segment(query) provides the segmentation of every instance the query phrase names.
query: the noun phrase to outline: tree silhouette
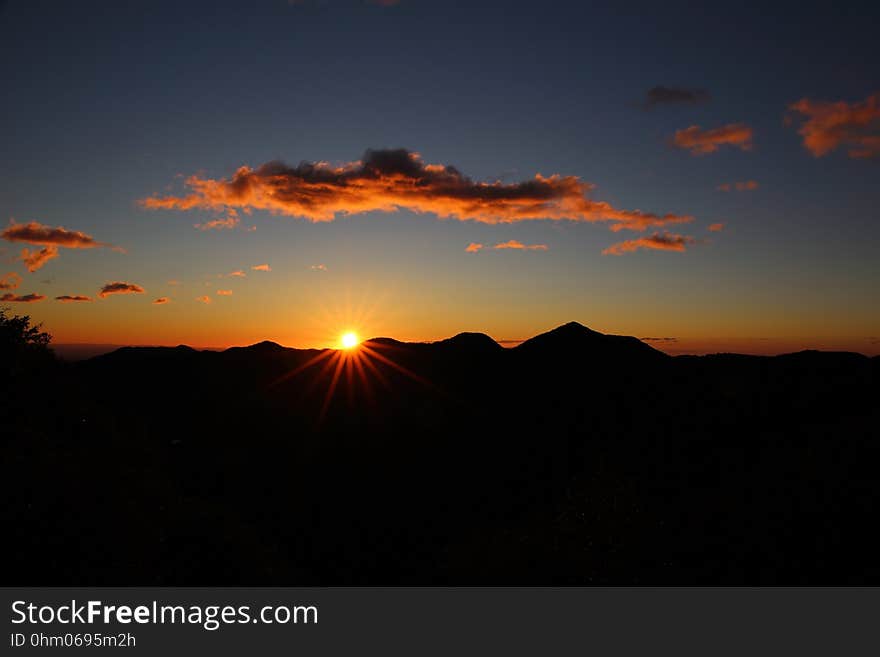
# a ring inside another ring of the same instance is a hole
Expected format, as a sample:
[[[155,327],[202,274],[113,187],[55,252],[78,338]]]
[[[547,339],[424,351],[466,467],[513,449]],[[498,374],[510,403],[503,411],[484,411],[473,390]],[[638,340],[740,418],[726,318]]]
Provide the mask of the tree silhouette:
[[[22,316],[12,315],[8,309],[0,308],[0,361],[2,365],[0,369],[4,377],[11,378],[16,377],[31,366],[43,364],[53,359],[53,355],[48,345],[52,339],[49,333],[41,331],[42,325],[32,325],[30,316]]]

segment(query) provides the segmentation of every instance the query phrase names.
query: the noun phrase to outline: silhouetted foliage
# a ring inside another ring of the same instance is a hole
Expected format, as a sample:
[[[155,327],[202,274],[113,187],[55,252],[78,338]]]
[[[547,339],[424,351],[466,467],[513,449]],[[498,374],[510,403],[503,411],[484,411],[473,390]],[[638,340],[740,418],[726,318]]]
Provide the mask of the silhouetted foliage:
[[[11,428],[0,467],[5,493],[0,520],[15,551],[4,564],[8,584],[567,584],[572,583],[653,584],[860,584],[880,582],[875,525],[878,500],[880,361],[855,354],[806,352],[771,358],[729,355],[671,358],[630,337],[606,336],[572,322],[511,349],[502,349],[485,335],[465,334],[433,344],[407,344],[382,337],[361,347],[379,355],[361,367],[335,367],[327,351],[287,349],[271,342],[217,352],[178,348],[126,348],[70,366],[57,365],[6,420]]]
[[[9,376],[19,373],[23,367],[38,360],[43,360],[50,355],[48,347],[52,337],[47,333],[41,331],[41,325],[32,326],[30,316],[22,316],[10,315],[8,309],[0,308],[0,360],[3,364],[3,373]]]

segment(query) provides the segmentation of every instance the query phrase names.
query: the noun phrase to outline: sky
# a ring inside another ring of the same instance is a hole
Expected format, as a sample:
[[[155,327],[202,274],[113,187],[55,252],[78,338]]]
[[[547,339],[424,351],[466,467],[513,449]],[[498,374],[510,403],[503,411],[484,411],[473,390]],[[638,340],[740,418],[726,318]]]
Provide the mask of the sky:
[[[297,347],[335,346],[343,332],[430,341],[476,330],[509,344],[572,320],[606,333],[635,335],[670,353],[777,353],[815,347],[880,354],[880,68],[875,33],[880,7],[743,4],[721,10],[684,3],[480,2],[325,0],[226,2],[0,2],[0,71],[5,91],[0,113],[0,305],[41,322],[58,343],[244,345],[267,339]]]

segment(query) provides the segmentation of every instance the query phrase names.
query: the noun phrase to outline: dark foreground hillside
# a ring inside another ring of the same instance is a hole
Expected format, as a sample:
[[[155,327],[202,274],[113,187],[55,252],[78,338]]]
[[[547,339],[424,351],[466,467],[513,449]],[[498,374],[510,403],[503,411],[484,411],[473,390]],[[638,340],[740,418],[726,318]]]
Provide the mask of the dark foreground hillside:
[[[880,359],[845,353],[805,352],[772,358],[740,356],[668,357],[634,338],[601,335],[573,322],[507,351],[482,334],[464,334],[434,344],[408,344],[377,338],[341,360],[336,352],[290,350],[268,342],[218,353],[186,348],[126,348],[73,365],[51,361],[3,371],[2,521],[7,549],[2,581],[12,584],[486,584],[649,583],[653,584],[880,583],[876,530],[880,492]]]

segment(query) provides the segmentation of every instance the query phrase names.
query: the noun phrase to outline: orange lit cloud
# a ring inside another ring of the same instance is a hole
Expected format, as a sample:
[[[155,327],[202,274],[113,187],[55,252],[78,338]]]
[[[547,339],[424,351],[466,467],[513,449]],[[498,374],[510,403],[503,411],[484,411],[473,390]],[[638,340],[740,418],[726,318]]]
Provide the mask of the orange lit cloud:
[[[9,272],[0,279],[0,290],[13,290],[18,288],[22,279],[20,275],[16,272]]]
[[[736,123],[705,130],[696,125],[676,131],[672,141],[674,146],[690,151],[694,155],[701,155],[715,152],[723,145],[729,145],[745,150],[750,150],[752,146],[753,129],[744,124]]]
[[[797,131],[803,138],[803,145],[816,157],[820,157],[841,146],[848,147],[848,155],[852,158],[868,158],[880,155],[880,93],[875,93],[861,102],[849,103],[844,101],[832,102],[813,100],[804,98],[790,105],[788,109],[807,118]],[[789,115],[788,123],[793,119]]]
[[[122,252],[124,249],[96,240],[91,236],[80,231],[67,230],[63,227],[53,227],[34,222],[20,224],[11,219],[9,226],[0,233],[0,237],[11,242],[21,242],[44,247],[40,251],[22,250],[20,258],[31,273],[39,269],[47,262],[58,257],[58,247],[74,249],[86,249],[106,247]]]
[[[713,223],[708,226],[708,230],[712,232],[720,232],[724,229],[725,225],[724,223]]]
[[[205,295],[203,296],[197,297],[196,300],[202,303],[207,304],[211,304],[212,300],[210,296]]]
[[[649,236],[621,242],[610,246],[601,252],[606,255],[621,255],[641,249],[647,249],[684,252],[687,246],[697,243],[695,238],[666,232],[660,233],[655,233]]]
[[[752,191],[759,188],[759,182],[752,180],[742,181],[731,183],[725,183],[718,185],[717,190],[725,192],[736,191]]]
[[[0,301],[9,302],[17,302],[28,303],[43,301],[46,297],[43,295],[31,293],[26,295],[19,296],[11,293],[7,293],[0,297]]]
[[[102,298],[115,294],[137,294],[144,293],[144,289],[140,285],[123,282],[113,282],[104,285],[99,292],[98,296]]]
[[[328,271],[328,269],[326,265],[322,264],[315,264],[310,266],[310,269],[314,271]]]
[[[71,231],[61,227],[54,227],[43,225],[37,222],[30,222],[26,224],[21,224],[11,221],[9,226],[0,234],[6,241],[21,242],[44,246],[58,246],[66,248],[82,249],[104,247],[111,245],[97,241],[91,236],[79,231]]]
[[[271,271],[271,267],[267,264],[259,264],[261,265],[256,265],[251,267],[252,270],[259,271],[267,271],[265,272]]]
[[[201,224],[195,224],[194,227],[202,231],[213,230],[233,229],[240,225],[238,213],[235,209],[227,208],[225,217],[219,217]]]
[[[226,276],[233,277],[246,277],[246,273],[244,271],[240,270],[236,270],[236,271],[231,272]]]
[[[480,243],[470,243],[465,250],[470,253],[475,253],[485,249],[498,250],[538,250],[545,251],[549,249],[548,245],[544,244],[535,244],[527,245],[515,240],[510,240],[506,242],[499,243],[493,246],[485,246]]]
[[[218,290],[217,289],[216,294],[222,296],[232,296],[234,291],[230,290]]]
[[[155,305],[161,305],[169,303],[170,299],[167,297],[162,297],[155,299],[152,303]]]
[[[29,272],[33,272],[38,270],[45,264],[58,256],[58,248],[54,246],[46,246],[38,251],[34,250],[32,251],[26,248],[22,249],[20,259],[25,265]]]
[[[89,296],[75,295],[64,295],[55,297],[55,301],[56,300],[63,303],[84,302],[91,302],[92,300]]]
[[[662,226],[693,221],[690,215],[662,214],[614,208],[611,204],[589,198],[593,186],[574,176],[537,174],[533,179],[517,183],[475,182],[451,166],[424,163],[419,154],[402,149],[389,150],[368,150],[362,160],[338,166],[322,162],[304,162],[294,167],[278,162],[269,162],[255,169],[245,166],[238,169],[230,179],[213,179],[191,176],[185,181],[191,192],[182,196],[150,197],[138,202],[147,209],[205,210],[224,212],[231,208],[245,211],[264,210],[277,214],[305,218],[314,222],[332,221],[338,216],[376,211],[391,212],[404,208],[420,213],[432,213],[440,217],[494,224],[533,220],[610,222],[612,230],[628,229],[641,231],[651,226]]]
[[[498,249],[532,250],[548,250],[548,245],[544,244],[538,244],[526,245],[516,240],[510,240],[506,242],[497,244],[491,248]]]

